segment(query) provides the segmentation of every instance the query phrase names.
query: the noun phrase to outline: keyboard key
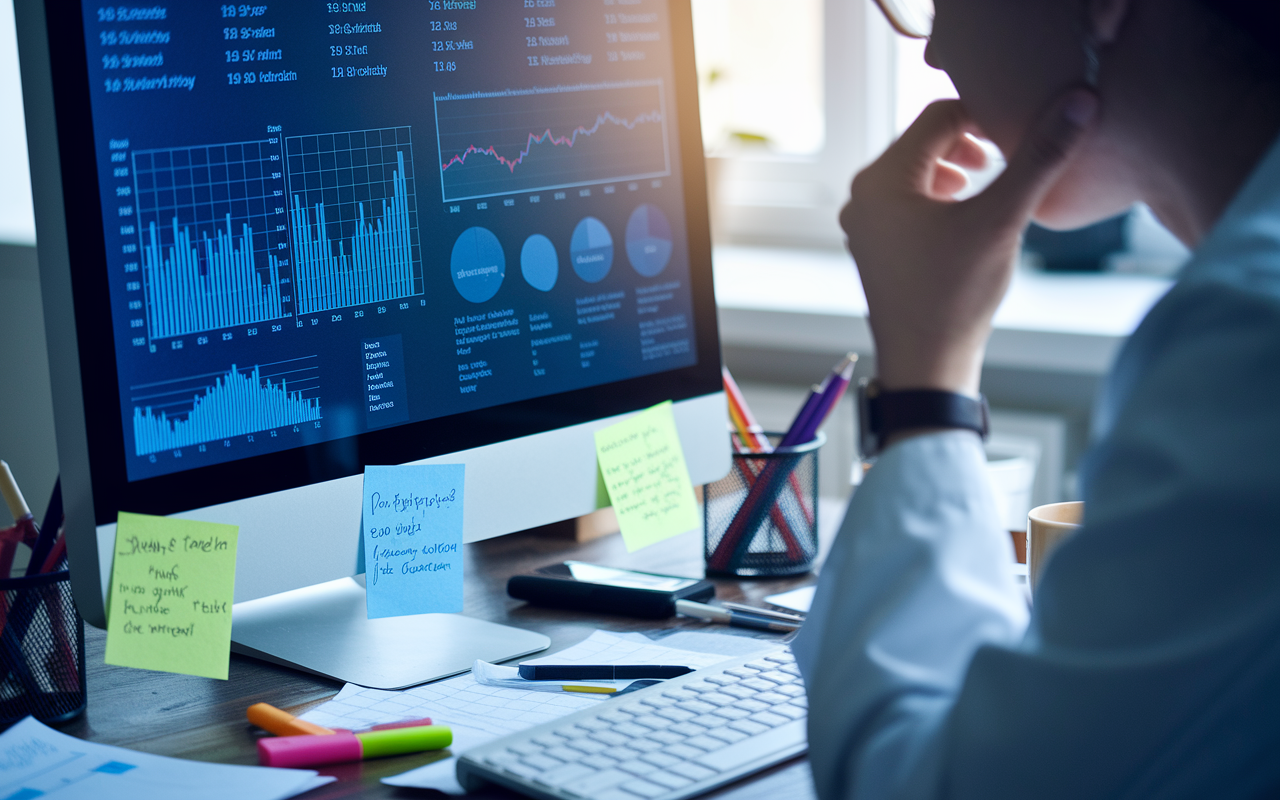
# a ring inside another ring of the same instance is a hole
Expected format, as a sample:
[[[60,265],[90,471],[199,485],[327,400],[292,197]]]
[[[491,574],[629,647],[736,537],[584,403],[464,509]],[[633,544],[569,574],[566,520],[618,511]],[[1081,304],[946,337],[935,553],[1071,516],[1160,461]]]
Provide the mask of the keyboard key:
[[[723,673],[721,674],[708,676],[704,679],[706,682],[721,686],[724,686],[736,683],[740,680],[738,677]]]
[[[638,759],[635,759],[618,765],[617,769],[635,776],[644,776],[656,769],[653,765]]]
[[[485,757],[485,762],[498,767],[502,767],[520,762],[523,754],[509,750],[503,750],[491,754]]]
[[[668,729],[669,732],[677,734],[684,737],[689,737],[699,735],[705,732],[706,726],[699,725],[694,722],[684,722],[675,724]]]
[[[804,709],[808,709],[808,703],[806,695],[798,695],[790,701],[789,705],[796,706]]]
[[[617,769],[610,769],[565,784],[562,788],[570,793],[594,800],[599,793],[617,786],[626,781],[632,779],[632,776]]]
[[[735,704],[737,699],[727,694],[716,692],[718,693],[709,693],[702,696],[701,700],[718,707],[730,706]]]
[[[769,727],[749,719],[745,719],[735,721],[729,724],[729,728],[739,731],[749,736],[753,736],[764,732],[770,729]]]
[[[651,729],[646,727],[641,726],[633,722],[619,724],[614,726],[613,731],[624,736],[631,738],[643,737],[649,733]]]
[[[601,753],[584,757],[580,763],[585,764],[599,770],[603,770],[611,768],[619,764],[618,760],[606,754]]]
[[[655,715],[647,715],[642,717],[637,717],[634,724],[640,726],[653,730],[661,730],[671,726],[675,721]]]
[[[540,773],[561,765],[562,761],[542,755],[534,755],[532,756],[526,756],[521,759],[521,763],[536,770]]]
[[[530,781],[535,778],[544,771],[538,768],[522,763],[517,763],[504,766],[503,769],[507,772]]]
[[[586,729],[591,732],[596,732],[604,730],[610,727],[610,723],[598,717],[585,719],[578,721],[578,726]]]
[[[747,734],[729,727],[724,727],[709,731],[706,735],[720,740],[728,744],[734,744],[748,738]]]
[[[770,712],[787,717],[792,720],[805,718],[808,715],[806,710],[795,705],[787,704],[786,705],[774,706],[770,708]]]
[[[719,727],[725,724],[724,718],[711,714],[707,714],[698,717],[690,721],[691,724],[695,724],[707,729]]]
[[[660,694],[654,694],[643,697],[639,702],[643,705],[654,709],[665,708],[673,705],[677,702],[674,699],[668,698]]]
[[[643,753],[651,752],[662,749],[664,745],[649,738],[645,738],[632,740],[627,746],[628,748]]]
[[[642,780],[633,780],[626,783],[622,784],[620,788],[642,798],[656,798],[669,792],[665,787]]]
[[[751,716],[749,712],[735,707],[720,708],[713,712],[713,715],[732,720],[742,719]],[[770,712],[760,712],[766,714]]]
[[[696,698],[696,693],[689,691],[683,688],[667,690],[662,693],[663,696],[674,700],[678,703],[682,703]]]
[[[655,731],[644,738],[659,742],[661,745],[675,745],[690,738],[674,731]]]
[[[635,800],[636,796],[630,792],[626,792],[619,788],[611,788],[603,794],[595,795],[581,795],[585,798],[590,798],[590,800]]]
[[[702,735],[686,740],[685,744],[709,752],[718,750],[726,745],[724,741],[712,737],[708,735]]]
[[[702,755],[703,751],[682,743],[671,745],[662,751],[682,761],[686,761],[697,758]]]
[[[805,694],[805,690],[802,686],[794,684],[782,686],[776,687],[774,691],[778,693],[787,695],[791,697],[801,696]]]
[[[601,712],[598,718],[612,724],[616,724],[628,722],[636,716],[624,708],[615,708]]]
[[[593,738],[579,738],[570,741],[567,746],[584,754],[595,754],[607,749],[608,744]]]
[[[755,696],[754,700],[771,705],[778,705],[786,703],[791,699],[788,695],[782,694],[777,692],[775,686],[775,691],[763,692]]]
[[[739,700],[745,699],[758,693],[758,690],[741,685],[727,686],[722,688],[722,693],[733,697]]]
[[[771,704],[767,704],[754,699],[745,699],[738,702],[737,707],[752,713],[756,713],[762,711],[767,710],[773,707]]]
[[[543,756],[554,759],[564,762],[574,762],[582,758],[584,753],[566,746],[547,749]],[[529,758],[538,758],[542,756],[532,756],[525,759],[527,764]]]
[[[736,667],[725,670],[725,674],[731,675],[741,678],[752,678],[762,670],[746,667]]]
[[[688,778],[672,772],[664,771],[658,771],[647,776],[647,780],[663,786],[670,790],[680,789],[693,783],[693,781]]]
[[[592,738],[596,741],[609,746],[618,746],[625,745],[631,738],[612,730],[603,730],[593,734]]]
[[[676,764],[680,763],[680,759],[674,757],[662,752],[656,752],[647,754],[640,759],[659,768],[668,768]]]
[[[765,656],[764,660],[773,662],[779,664],[793,663],[795,659],[793,655],[788,652],[782,652]]]
[[[768,671],[776,668],[777,664],[762,660],[758,660],[754,661],[748,662],[743,666],[759,671]]]
[[[673,707],[661,709],[655,712],[655,715],[675,722],[682,722],[694,718],[697,714],[682,708]]]
[[[717,707],[702,700],[695,700],[682,703],[677,707],[681,709],[689,711],[696,714],[703,714],[708,713]]]
[[[549,770],[534,778],[537,782],[550,787],[558,787],[572,781],[578,780],[596,773],[596,769],[580,764],[564,764],[566,765]]]
[[[780,726],[791,721],[786,717],[770,711],[752,715],[750,718],[754,721],[767,726],[771,728]]]
[[[759,674],[757,679],[781,685],[790,684],[794,683],[794,677],[784,672],[777,670],[773,670]]]
[[[756,677],[751,677],[741,682],[741,686],[747,687],[759,691],[764,692],[771,691],[774,687],[776,683]]]
[[[543,746],[531,741],[513,743],[508,749],[520,755],[536,755],[544,750]]]
[[[553,747],[561,745],[566,741],[565,738],[553,733],[546,733],[533,738],[532,741],[537,744],[547,747]]]
[[[718,686],[702,681],[695,681],[683,685],[682,688],[693,693],[700,695],[709,692],[713,692],[718,690]]]
[[[654,731],[645,738],[665,745],[675,744],[682,741],[688,737],[688,735],[683,735],[672,731],[668,730]]]
[[[707,754],[698,759],[697,764],[722,772],[732,770],[773,755],[781,751],[794,749],[803,746],[807,740],[806,733],[806,723],[802,721],[795,721],[760,736],[753,737],[734,747],[727,747]]]
[[[715,775],[716,771],[700,764],[685,763],[670,768],[671,772],[682,775],[694,781],[700,781],[708,779]]]

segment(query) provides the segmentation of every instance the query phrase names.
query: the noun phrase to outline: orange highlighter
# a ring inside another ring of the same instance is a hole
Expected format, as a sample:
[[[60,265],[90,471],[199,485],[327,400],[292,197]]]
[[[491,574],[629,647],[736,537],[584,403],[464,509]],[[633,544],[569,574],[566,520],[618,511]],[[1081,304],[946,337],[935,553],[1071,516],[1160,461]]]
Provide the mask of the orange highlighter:
[[[247,708],[247,717],[249,722],[264,730],[279,736],[320,735],[331,735],[339,732],[351,733],[341,729],[335,730],[302,720],[284,711],[266,703],[257,703]],[[389,730],[413,727],[430,726],[433,721],[429,718],[419,719],[371,726],[370,731]]]

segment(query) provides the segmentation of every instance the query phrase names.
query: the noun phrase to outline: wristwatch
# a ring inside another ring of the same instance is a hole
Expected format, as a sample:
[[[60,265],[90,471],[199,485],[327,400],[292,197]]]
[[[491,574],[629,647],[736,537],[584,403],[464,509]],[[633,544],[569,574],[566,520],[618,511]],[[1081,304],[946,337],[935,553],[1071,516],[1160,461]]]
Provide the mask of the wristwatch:
[[[905,430],[921,428],[948,428],[972,430],[986,440],[989,433],[989,408],[985,396],[981,395],[976,399],[966,395],[942,390],[917,389],[896,391],[886,391],[881,388],[877,379],[864,379],[860,383],[858,391],[861,447],[863,458],[871,458],[879,454],[885,442],[892,434]]]

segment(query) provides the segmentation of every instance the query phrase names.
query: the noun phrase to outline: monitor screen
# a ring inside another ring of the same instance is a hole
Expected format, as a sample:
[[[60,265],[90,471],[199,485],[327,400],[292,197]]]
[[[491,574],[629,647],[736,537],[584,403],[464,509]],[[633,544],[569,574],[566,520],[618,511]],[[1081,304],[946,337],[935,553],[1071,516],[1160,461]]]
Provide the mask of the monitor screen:
[[[107,522],[119,508],[164,513],[352,474],[366,463],[399,463],[717,390],[718,360],[703,193],[698,136],[687,4],[660,0],[270,0],[250,5],[201,2],[117,5],[83,1],[79,20],[48,14],[56,80],[71,74],[82,90],[56,93],[83,381],[98,522]]]

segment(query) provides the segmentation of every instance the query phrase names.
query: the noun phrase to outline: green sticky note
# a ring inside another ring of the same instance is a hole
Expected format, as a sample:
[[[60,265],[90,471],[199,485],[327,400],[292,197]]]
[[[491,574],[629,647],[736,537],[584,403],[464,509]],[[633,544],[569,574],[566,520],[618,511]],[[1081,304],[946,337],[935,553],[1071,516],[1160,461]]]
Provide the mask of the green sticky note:
[[[111,585],[109,591],[108,630],[105,658],[107,664],[222,679],[228,678],[238,527],[122,512],[118,517]]]
[[[631,552],[697,528],[699,524],[698,510],[673,415],[672,404],[669,400],[594,434],[599,466],[627,548]]]

